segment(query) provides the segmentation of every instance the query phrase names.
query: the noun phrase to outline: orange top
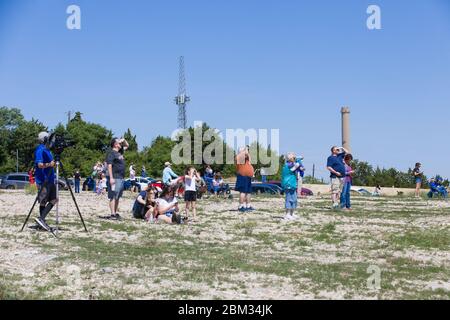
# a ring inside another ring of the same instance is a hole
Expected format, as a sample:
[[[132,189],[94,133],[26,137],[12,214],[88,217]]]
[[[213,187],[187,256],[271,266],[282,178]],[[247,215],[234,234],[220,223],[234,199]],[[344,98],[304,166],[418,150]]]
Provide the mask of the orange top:
[[[253,177],[254,175],[254,169],[251,163],[250,164],[250,159],[247,155],[241,154],[243,155],[238,155],[236,158],[236,165],[237,173],[242,176],[249,177]]]

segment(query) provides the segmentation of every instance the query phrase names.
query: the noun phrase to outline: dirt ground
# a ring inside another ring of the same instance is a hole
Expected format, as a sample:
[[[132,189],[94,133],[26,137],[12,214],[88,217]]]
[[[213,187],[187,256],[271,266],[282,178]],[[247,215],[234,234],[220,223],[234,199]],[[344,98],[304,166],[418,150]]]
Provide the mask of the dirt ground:
[[[258,211],[242,214],[237,213],[237,200],[209,198],[199,201],[199,221],[193,224],[181,225],[150,224],[133,219],[130,212],[135,196],[127,192],[120,206],[123,220],[119,222],[102,220],[97,217],[108,213],[106,197],[84,192],[77,199],[89,230],[85,233],[68,192],[62,192],[60,209],[63,229],[56,240],[51,234],[28,229],[19,232],[35,196],[21,191],[0,191],[0,299],[450,299],[450,203],[440,200],[417,199],[406,197],[354,197],[352,212],[332,211],[327,196],[314,197],[302,200],[298,221],[282,222],[284,198],[259,196],[252,204]],[[54,212],[49,216],[49,223],[54,225]]]

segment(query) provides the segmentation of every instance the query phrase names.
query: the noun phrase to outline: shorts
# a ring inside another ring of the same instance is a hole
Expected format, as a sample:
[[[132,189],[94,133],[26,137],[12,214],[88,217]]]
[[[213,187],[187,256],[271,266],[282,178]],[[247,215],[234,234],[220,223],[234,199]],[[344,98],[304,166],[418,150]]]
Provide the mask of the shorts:
[[[344,184],[343,181],[344,181],[343,178],[332,178],[331,181],[331,190],[332,194],[337,194],[342,192]]]
[[[298,190],[290,189],[285,191],[285,195],[286,199],[285,206],[287,210],[297,209],[298,202],[297,191]]]
[[[195,202],[197,199],[197,192],[195,191],[185,191],[184,198],[185,201],[188,202]]]
[[[56,189],[56,185],[54,184],[48,184],[46,185],[40,185],[38,186],[40,190],[43,189],[41,190],[39,195],[38,202],[42,205],[44,205],[48,203],[57,199]]]
[[[247,194],[251,194],[252,192],[252,179],[253,178],[244,176],[238,175],[237,174],[237,178],[235,190],[241,193]]]
[[[113,179],[115,180],[115,184],[112,189],[112,187],[110,183],[110,179],[108,176],[107,180],[108,196],[108,198],[111,200],[117,200],[121,198],[123,194],[124,186],[124,180],[122,179]]]
[[[416,184],[422,184],[422,178],[416,178],[415,181]]]

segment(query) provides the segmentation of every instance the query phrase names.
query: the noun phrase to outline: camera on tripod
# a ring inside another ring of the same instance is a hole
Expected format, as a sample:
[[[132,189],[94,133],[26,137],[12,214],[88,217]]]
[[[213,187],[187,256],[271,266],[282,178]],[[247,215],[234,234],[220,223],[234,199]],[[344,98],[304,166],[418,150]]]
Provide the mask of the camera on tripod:
[[[68,138],[60,134],[56,133],[52,133],[49,137],[48,140],[47,145],[49,149],[57,155],[59,155],[67,148],[75,146],[75,142]]]

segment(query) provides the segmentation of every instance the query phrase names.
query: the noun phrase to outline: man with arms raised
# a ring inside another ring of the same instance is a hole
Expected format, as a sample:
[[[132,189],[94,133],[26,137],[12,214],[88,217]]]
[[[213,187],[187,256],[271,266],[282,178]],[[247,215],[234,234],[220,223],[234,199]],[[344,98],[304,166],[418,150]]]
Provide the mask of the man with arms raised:
[[[332,154],[328,157],[327,164],[327,170],[330,171],[331,185],[332,200],[333,204],[333,209],[337,209],[339,207],[340,195],[342,191],[345,174],[345,170],[344,157],[348,152],[344,147],[338,148],[340,147],[333,146],[331,149]]]

